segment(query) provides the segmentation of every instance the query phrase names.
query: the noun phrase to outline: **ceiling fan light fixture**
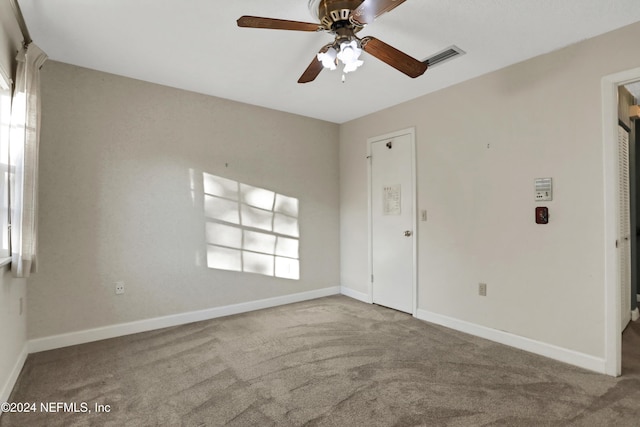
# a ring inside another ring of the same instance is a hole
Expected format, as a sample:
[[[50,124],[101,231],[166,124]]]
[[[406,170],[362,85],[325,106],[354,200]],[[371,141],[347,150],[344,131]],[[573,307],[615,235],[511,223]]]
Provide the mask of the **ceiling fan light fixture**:
[[[332,46],[325,52],[321,52],[317,54],[317,59],[322,63],[323,67],[332,70],[336,70],[336,62],[337,52]]]
[[[357,61],[362,52],[355,40],[349,42],[345,42],[341,43],[340,47],[340,51],[337,55],[337,58],[346,65],[353,63]]]
[[[353,72],[363,64],[363,60],[359,60],[362,50],[358,45],[358,44],[354,39],[349,42],[345,42],[341,43],[340,47],[340,51],[337,55],[337,57],[344,65],[343,73]]]
[[[345,73],[347,73],[355,71],[364,63],[362,60],[357,60],[345,65],[343,71]]]

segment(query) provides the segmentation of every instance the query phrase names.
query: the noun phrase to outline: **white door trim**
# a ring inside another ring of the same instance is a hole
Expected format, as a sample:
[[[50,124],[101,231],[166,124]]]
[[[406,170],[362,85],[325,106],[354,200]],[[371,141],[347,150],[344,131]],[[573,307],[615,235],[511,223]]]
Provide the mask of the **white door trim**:
[[[372,143],[386,139],[390,139],[406,135],[410,135],[411,149],[411,162],[413,191],[411,192],[412,206],[413,247],[413,256],[412,287],[413,291],[412,300],[412,316],[417,317],[417,303],[418,299],[417,286],[418,275],[417,268],[417,243],[418,239],[417,216],[417,184],[416,161],[416,146],[415,127],[411,127],[386,134],[373,137],[367,139],[368,161],[368,228],[369,232],[368,251],[368,268],[369,272],[368,293],[369,303],[373,303],[373,284],[371,280],[373,272],[373,248],[372,241],[373,233],[372,210],[372,169],[371,165]]]
[[[618,86],[635,81],[640,80],[640,67],[603,77],[601,85],[602,95],[603,158],[604,204],[604,271],[605,331],[605,371],[608,375],[617,376],[621,375],[622,332],[620,328],[621,308],[620,279],[618,272],[619,256],[615,244],[618,234],[619,207],[617,197],[618,175],[619,177],[617,148],[618,128]]]

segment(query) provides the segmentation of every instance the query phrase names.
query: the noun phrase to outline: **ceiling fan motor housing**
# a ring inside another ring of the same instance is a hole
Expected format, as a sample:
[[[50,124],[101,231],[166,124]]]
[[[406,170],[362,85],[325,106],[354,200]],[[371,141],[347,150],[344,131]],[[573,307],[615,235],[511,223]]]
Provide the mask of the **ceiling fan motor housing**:
[[[352,11],[356,9],[365,0],[309,0],[309,7],[313,15],[320,21],[322,26],[328,30],[334,32],[338,29],[346,27],[351,27],[356,32],[361,28],[354,25],[349,19]]]

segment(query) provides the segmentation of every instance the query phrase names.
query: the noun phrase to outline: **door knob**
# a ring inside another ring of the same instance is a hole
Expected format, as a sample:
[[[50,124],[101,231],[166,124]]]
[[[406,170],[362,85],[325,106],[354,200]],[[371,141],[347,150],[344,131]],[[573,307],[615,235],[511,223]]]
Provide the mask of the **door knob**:
[[[405,238],[406,237],[410,237],[412,235],[412,231],[408,230],[407,229],[404,233]]]

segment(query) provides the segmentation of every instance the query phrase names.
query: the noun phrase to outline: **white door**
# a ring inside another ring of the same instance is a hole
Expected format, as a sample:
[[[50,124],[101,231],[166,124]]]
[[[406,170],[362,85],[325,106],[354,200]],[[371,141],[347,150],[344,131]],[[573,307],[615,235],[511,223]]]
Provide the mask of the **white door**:
[[[412,130],[385,137],[370,139],[371,177],[371,244],[372,298],[374,303],[405,312],[414,314],[415,304],[415,228],[414,185],[415,176],[414,167],[414,135]]]
[[[618,127],[619,185],[618,190],[619,210],[620,214],[619,223],[618,247],[619,253],[619,272],[621,291],[621,331],[624,330],[631,319],[631,278],[630,245],[631,232],[630,227],[630,210],[629,187],[629,134],[622,126]]]

